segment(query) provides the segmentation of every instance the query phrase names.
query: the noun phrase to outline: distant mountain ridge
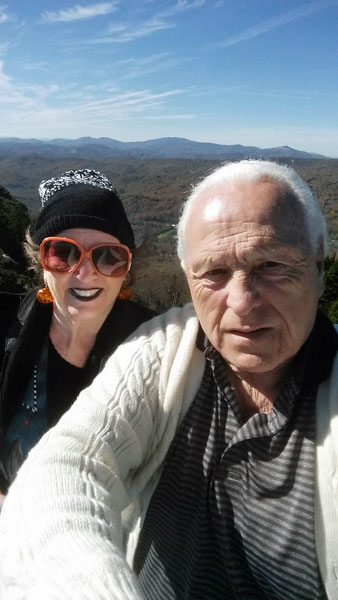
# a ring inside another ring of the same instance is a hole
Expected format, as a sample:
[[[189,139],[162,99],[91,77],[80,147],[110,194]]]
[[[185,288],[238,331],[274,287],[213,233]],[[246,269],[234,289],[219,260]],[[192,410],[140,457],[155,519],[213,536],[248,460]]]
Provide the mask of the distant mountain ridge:
[[[252,158],[327,158],[319,154],[302,151],[285,146],[264,149],[253,146],[244,146],[239,144],[229,145],[193,141],[188,139],[175,137],[168,137],[136,142],[123,142],[106,137],[95,138],[89,137],[83,137],[76,139],[54,139],[50,140],[24,139],[12,137],[1,137],[0,142],[0,157],[42,155],[47,158],[84,158],[97,159],[124,158],[128,157],[146,159],[156,158],[160,159],[177,158],[212,160]]]

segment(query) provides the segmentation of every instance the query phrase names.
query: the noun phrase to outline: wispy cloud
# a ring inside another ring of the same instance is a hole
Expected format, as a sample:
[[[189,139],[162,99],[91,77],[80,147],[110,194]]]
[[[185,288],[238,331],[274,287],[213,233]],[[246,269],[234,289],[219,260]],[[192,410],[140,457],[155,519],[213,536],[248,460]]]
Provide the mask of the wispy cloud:
[[[184,93],[184,90],[178,89],[157,93],[147,90],[119,92],[112,96],[100,100],[96,99],[78,106],[78,110],[84,115],[98,117],[119,119],[141,113],[147,113],[148,110],[161,105],[169,98]]]
[[[241,32],[222,41],[216,42],[211,46],[215,47],[229,47],[259,36],[272,30],[285,25],[293,21],[295,21],[326,8],[337,4],[337,0],[316,0],[316,1],[308,3],[269,19],[263,21],[252,27],[247,28]]]
[[[9,47],[10,47],[10,44],[7,42],[3,42],[1,43],[0,44],[0,57],[2,57],[6,55]]]
[[[144,117],[145,120],[152,121],[159,121],[163,122],[164,120],[169,121],[175,120],[176,121],[183,121],[196,119],[199,115],[192,113],[173,113],[168,114],[164,113],[165,114],[157,115],[149,115]]]
[[[137,92],[121,92],[111,97],[100,100],[96,99],[81,103],[69,102],[67,106],[53,105],[44,102],[38,109],[32,106],[27,108],[19,107],[15,111],[11,111],[11,120],[15,119],[15,125],[24,131],[28,119],[37,136],[44,136],[47,126],[51,137],[55,136],[76,137],[78,131],[83,131],[83,123],[89,135],[95,132],[95,136],[107,131],[107,124],[114,128],[119,127],[121,122],[128,123],[134,123],[139,120],[143,123],[150,115],[154,115],[160,111],[164,111],[170,98],[185,92],[181,90],[172,90],[161,94],[152,92],[148,90]],[[52,122],[54,127],[49,127]]]
[[[7,105],[15,111],[15,107],[22,109],[37,108],[39,104],[50,92],[52,89],[55,94],[56,89],[55,86],[49,86],[17,85],[12,78],[7,75],[4,71],[4,63],[0,59],[0,104]]]
[[[4,72],[4,62],[0,60],[0,104],[3,121],[9,129],[14,126],[20,128],[24,131],[28,122],[38,135],[44,136],[43,127],[49,131],[54,130],[56,136],[58,128],[67,135],[67,128],[72,127],[82,129],[85,122],[87,130],[104,129],[108,123],[119,123],[123,120],[132,122],[136,118],[143,119],[161,114],[164,109],[167,113],[171,100],[180,95],[185,94],[185,90],[180,88],[157,92],[147,89],[135,91],[109,88],[104,85],[85,90],[76,86],[63,88],[56,84],[28,86],[17,83]],[[54,127],[49,127],[52,122]]]
[[[77,5],[73,7],[55,12],[45,12],[42,16],[43,20],[47,22],[71,22],[86,19],[109,14],[113,12],[117,9],[118,1],[114,1],[110,2],[103,2],[85,6]]]
[[[298,100],[302,101],[307,100],[311,101],[316,98],[330,98],[334,99],[338,96],[334,91],[310,90],[285,89],[281,90],[277,89],[270,89],[262,90],[250,89],[248,85],[244,86],[236,86],[232,88],[227,88],[227,93],[233,93],[239,95],[251,97],[250,96],[277,98],[291,100]]]
[[[115,62],[115,67],[123,68],[124,73],[121,77],[122,80],[131,79],[158,72],[162,72],[167,69],[173,68],[189,59],[183,58],[177,58],[173,56],[171,52],[163,52],[146,57],[138,58],[131,58]]]
[[[25,61],[21,63],[21,68],[25,71],[30,72],[28,71],[35,72],[39,71],[41,72],[45,72],[49,70],[49,66],[47,62],[41,62],[43,61],[37,62],[38,61],[32,62]]]
[[[171,7],[159,13],[163,17],[172,16],[176,14],[181,13],[185,11],[201,7],[205,4],[206,0],[177,0],[177,2]]]
[[[173,27],[173,25],[156,17],[137,25],[125,23],[115,23],[110,25],[108,31],[108,35],[101,38],[97,38],[93,43],[112,43],[110,42],[118,43],[129,42],[152,34],[152,33]]]
[[[201,7],[205,4],[206,0],[178,0],[172,6],[165,10],[161,11],[140,23],[125,23],[117,22],[110,25],[108,29],[108,35],[93,40],[92,43],[96,44],[119,43],[127,43],[151,35],[156,32],[169,29],[174,28],[175,24],[168,19],[183,12]]]
[[[10,86],[11,78],[4,73],[3,70],[3,61],[0,61],[0,92],[1,92]]]
[[[4,6],[0,6],[0,24],[4,23],[8,21],[9,21],[9,14]]]

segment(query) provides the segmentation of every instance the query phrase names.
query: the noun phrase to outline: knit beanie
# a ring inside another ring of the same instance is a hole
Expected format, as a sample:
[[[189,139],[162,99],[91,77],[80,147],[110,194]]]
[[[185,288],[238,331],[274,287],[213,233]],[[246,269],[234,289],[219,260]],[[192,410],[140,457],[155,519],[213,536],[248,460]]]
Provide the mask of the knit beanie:
[[[35,224],[35,231],[32,237],[35,243],[40,244],[45,237],[58,235],[62,230],[73,228],[82,228],[93,229],[110,234],[118,239],[122,243],[133,249],[135,245],[134,234],[119,196],[107,177],[97,171],[87,169],[66,171],[59,177],[41,181],[39,189],[42,207]]]

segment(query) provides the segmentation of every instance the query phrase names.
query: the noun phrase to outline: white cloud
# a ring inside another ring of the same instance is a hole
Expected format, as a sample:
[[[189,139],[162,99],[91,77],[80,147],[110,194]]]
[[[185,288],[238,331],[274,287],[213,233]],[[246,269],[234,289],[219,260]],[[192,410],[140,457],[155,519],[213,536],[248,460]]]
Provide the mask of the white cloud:
[[[36,72],[40,71],[41,72],[45,72],[50,70],[49,66],[47,62],[40,61],[40,62],[34,61],[36,62],[32,62],[24,61],[26,62],[22,62],[20,66],[21,66],[22,70],[29,72]]]
[[[166,16],[170,16],[189,10],[201,7],[205,4],[206,0],[177,0],[176,4],[166,10],[159,13],[162,17]]]
[[[76,111],[80,115],[80,119],[95,118],[111,119],[130,118],[136,115],[141,114],[146,115],[148,111],[160,106],[164,104],[171,97],[184,93],[185,90],[175,89],[159,93],[155,93],[149,90],[119,92],[112,96],[99,100],[95,100],[77,106]]]
[[[59,12],[45,12],[42,16],[44,21],[51,22],[71,22],[95,17],[109,14],[116,10],[117,6],[117,1],[107,2],[98,3],[86,6],[77,5],[74,7],[58,11]]]
[[[112,23],[108,29],[108,35],[96,39],[91,42],[95,44],[122,43],[131,42],[140,38],[146,37],[158,31],[169,29],[176,27],[174,23],[169,22],[168,18],[188,10],[198,8],[204,5],[206,0],[178,0],[175,4],[169,8],[154,15],[149,19],[135,25],[135,23]]]
[[[10,46],[9,42],[1,42],[0,45],[0,57],[2,57],[6,55],[9,47]]]
[[[18,112],[24,114],[26,110],[32,110],[37,111],[44,106],[47,96],[57,97],[56,93],[60,88],[54,84],[50,84],[45,86],[39,85],[22,85],[18,84],[4,72],[4,63],[0,59],[0,99],[2,122],[2,126],[9,123],[12,117],[12,113],[17,116]]]
[[[164,52],[162,53],[155,54],[145,57],[133,57],[114,62],[115,69],[120,69],[121,73],[121,80],[124,80],[136,78],[153,73],[162,72],[167,69],[173,68],[191,59],[181,58],[177,58],[172,55],[172,52]]]
[[[196,119],[200,116],[199,115],[191,113],[175,113],[165,114],[166,113],[159,115],[149,115],[145,117],[144,116],[145,120],[152,121],[173,121],[171,120],[183,121]]]
[[[226,88],[217,88],[222,92],[226,91],[232,93],[243,96],[252,97],[258,97],[277,98],[291,100],[312,100],[316,98],[329,98],[335,99],[338,95],[333,91],[323,91],[319,89],[313,90],[303,90],[294,88],[290,89],[270,89],[262,90],[250,89],[248,85],[244,85],[240,86],[230,86]]]
[[[6,7],[2,6],[0,6],[0,24],[7,22],[9,19],[9,15],[7,11],[6,12]]]
[[[128,24],[112,24],[108,29],[109,36],[102,39],[102,41],[119,42],[129,42],[152,34],[152,33],[173,27],[174,26],[162,20],[154,18],[136,26]]]
[[[216,47],[229,47],[259,36],[276,28],[281,27],[291,22],[302,18],[319,11],[327,7],[332,6],[337,4],[337,0],[317,0],[303,5],[272,18],[261,22],[254,26],[246,29],[241,32],[222,41],[216,42],[211,46]]]
[[[22,104],[24,101],[24,96],[21,90],[17,89],[13,83],[12,78],[7,75],[6,74],[3,69],[4,64],[3,61],[0,61],[0,103],[12,105],[12,103],[17,103]]]
[[[95,136],[95,131],[109,130],[112,135],[112,127],[119,127],[121,123],[141,121],[152,115],[156,116],[169,106],[172,98],[185,93],[184,89],[175,89],[159,92],[145,89],[140,91],[127,90],[123,91],[109,87],[107,83],[100,87],[94,86],[84,90],[75,85],[62,88],[58,85],[49,83],[44,86],[28,86],[18,84],[4,72],[3,61],[0,60],[0,108],[2,119],[2,128],[1,135],[17,135],[25,138],[25,131],[29,137],[50,137],[62,135],[68,137],[84,130]]]
[[[3,71],[3,61],[0,61],[0,91],[1,91],[3,87],[10,86],[10,84],[11,78],[6,75]]]

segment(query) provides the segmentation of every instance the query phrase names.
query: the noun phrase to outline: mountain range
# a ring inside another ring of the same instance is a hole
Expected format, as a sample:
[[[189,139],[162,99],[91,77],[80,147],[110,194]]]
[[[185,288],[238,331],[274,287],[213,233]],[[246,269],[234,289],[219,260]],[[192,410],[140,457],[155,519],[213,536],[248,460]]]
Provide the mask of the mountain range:
[[[227,145],[192,141],[184,138],[174,137],[168,137],[136,142],[123,142],[106,137],[95,138],[89,137],[83,137],[76,139],[54,139],[50,140],[24,139],[12,137],[1,137],[0,142],[0,158],[12,156],[43,156],[47,158],[83,158],[98,159],[125,158],[129,157],[145,159],[156,158],[160,159],[177,158],[212,160],[251,158],[326,158],[322,155],[303,151],[284,146],[263,149],[255,146],[244,146],[239,144]]]

